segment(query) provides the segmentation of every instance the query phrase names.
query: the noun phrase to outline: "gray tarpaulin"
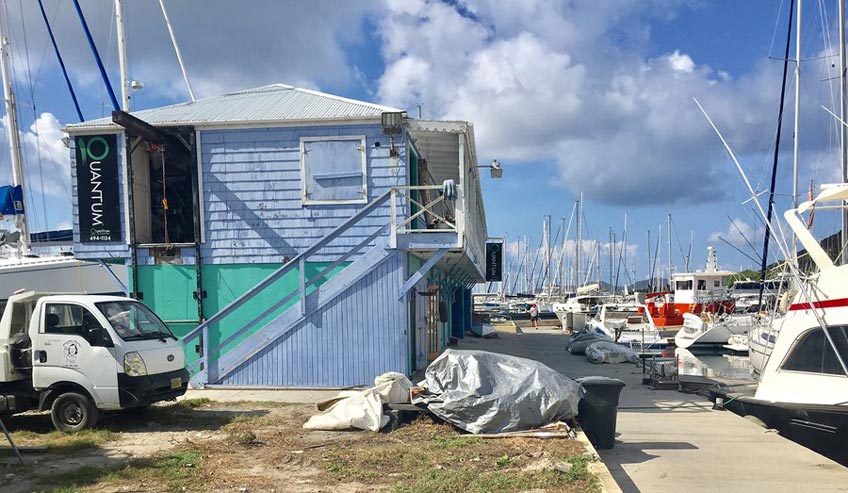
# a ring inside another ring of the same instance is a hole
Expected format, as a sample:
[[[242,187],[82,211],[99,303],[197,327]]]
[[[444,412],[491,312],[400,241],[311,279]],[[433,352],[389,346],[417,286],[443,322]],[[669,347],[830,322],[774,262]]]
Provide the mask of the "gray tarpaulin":
[[[575,381],[534,360],[481,351],[448,349],[427,367],[423,384],[429,392],[413,402],[425,402],[431,412],[462,429],[472,433],[499,433],[529,429],[576,416],[583,390]]]

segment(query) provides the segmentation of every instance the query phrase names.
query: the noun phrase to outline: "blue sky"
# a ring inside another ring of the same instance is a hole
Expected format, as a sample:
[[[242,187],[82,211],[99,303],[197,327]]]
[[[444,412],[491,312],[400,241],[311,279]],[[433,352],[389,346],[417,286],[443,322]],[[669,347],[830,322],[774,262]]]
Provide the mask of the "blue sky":
[[[585,194],[586,242],[599,241],[602,258],[607,258],[609,227],[621,238],[625,212],[628,216],[628,252],[636,277],[643,278],[647,267],[647,230],[654,236],[670,212],[683,250],[694,232],[693,267],[702,267],[708,245],[717,246],[721,267],[735,270],[753,263],[718,239],[719,235],[749,254],[754,254],[727,218],[731,217],[758,248],[763,234],[740,179],[720,144],[691,100],[696,96],[706,107],[740,157],[753,182],[764,188],[770,167],[782,65],[768,56],[782,57],[788,4],[774,1],[598,0],[555,1],[435,0],[237,2],[201,1],[166,2],[195,87],[201,97],[277,82],[313,88],[353,98],[404,107],[414,116],[420,103],[425,117],[473,121],[481,164],[497,158],[506,166],[503,180],[483,179],[490,235],[531,238],[535,246],[540,240],[544,214],[552,215],[555,232],[561,217],[567,218],[581,189]],[[23,13],[14,1],[9,6],[17,94],[23,126],[32,222],[36,229],[65,227],[70,222],[67,158],[58,128],[77,119],[34,1],[25,3]],[[156,0],[127,1],[127,23],[131,78],[145,82],[145,88],[133,94],[133,108],[140,109],[184,101],[187,96]],[[819,106],[832,106],[831,58],[818,58],[802,65],[801,188],[806,191],[811,176],[819,183],[839,176],[834,121]],[[87,118],[109,114],[108,100],[69,0],[44,0]],[[837,52],[822,33],[835,34],[833,2],[805,2],[804,59]],[[118,75],[111,0],[86,0],[83,6],[117,93]],[[786,114],[781,152],[780,212],[787,203],[792,142],[790,101]],[[821,218],[815,227],[818,235],[834,232],[836,220]],[[676,236],[672,246],[672,264],[684,269]],[[8,159],[0,155],[0,179],[8,176]],[[37,136],[31,125],[38,116]]]

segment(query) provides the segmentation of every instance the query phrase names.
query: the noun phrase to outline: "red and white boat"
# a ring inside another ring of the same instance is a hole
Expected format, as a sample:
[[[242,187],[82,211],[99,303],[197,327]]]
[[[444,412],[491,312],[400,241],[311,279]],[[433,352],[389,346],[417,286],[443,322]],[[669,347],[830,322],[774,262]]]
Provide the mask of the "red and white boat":
[[[657,327],[675,327],[682,326],[684,322],[683,314],[690,313],[696,315],[703,313],[721,314],[733,312],[734,306],[727,287],[728,279],[735,273],[728,271],[718,271],[717,259],[714,247],[708,247],[708,256],[705,271],[673,274],[671,281],[673,293],[666,291],[647,294],[646,299],[646,304]]]

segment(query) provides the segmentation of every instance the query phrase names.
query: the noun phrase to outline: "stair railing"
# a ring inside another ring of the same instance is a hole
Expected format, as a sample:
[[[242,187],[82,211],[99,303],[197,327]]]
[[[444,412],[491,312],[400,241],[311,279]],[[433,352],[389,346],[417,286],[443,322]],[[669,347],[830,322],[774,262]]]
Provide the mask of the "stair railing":
[[[256,326],[264,319],[299,296],[300,315],[306,316],[306,298],[308,294],[318,288],[318,283],[322,278],[376,239],[388,226],[397,223],[395,200],[391,204],[391,221],[380,226],[369,236],[350,249],[315,275],[306,278],[306,261],[382,205],[396,193],[393,187],[375,199],[304,251],[276,270],[259,283],[245,292],[219,311],[182,337],[182,342],[187,348],[191,341],[199,340],[195,348],[199,356],[197,360],[186,366],[191,373],[205,373],[205,377],[200,379],[204,383],[215,380],[216,376],[210,373],[212,356]],[[299,272],[298,288],[274,303],[257,316],[252,318],[212,348],[209,343],[210,328],[221,323],[224,319],[287,274],[297,268]]]

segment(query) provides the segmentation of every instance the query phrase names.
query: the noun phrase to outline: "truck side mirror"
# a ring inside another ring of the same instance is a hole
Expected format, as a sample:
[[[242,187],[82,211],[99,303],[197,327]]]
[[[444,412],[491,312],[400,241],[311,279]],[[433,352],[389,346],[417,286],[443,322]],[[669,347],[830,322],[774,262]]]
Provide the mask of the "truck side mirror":
[[[92,347],[102,347],[109,348],[114,347],[114,343],[105,328],[99,327],[87,329],[88,331],[86,339]]]

